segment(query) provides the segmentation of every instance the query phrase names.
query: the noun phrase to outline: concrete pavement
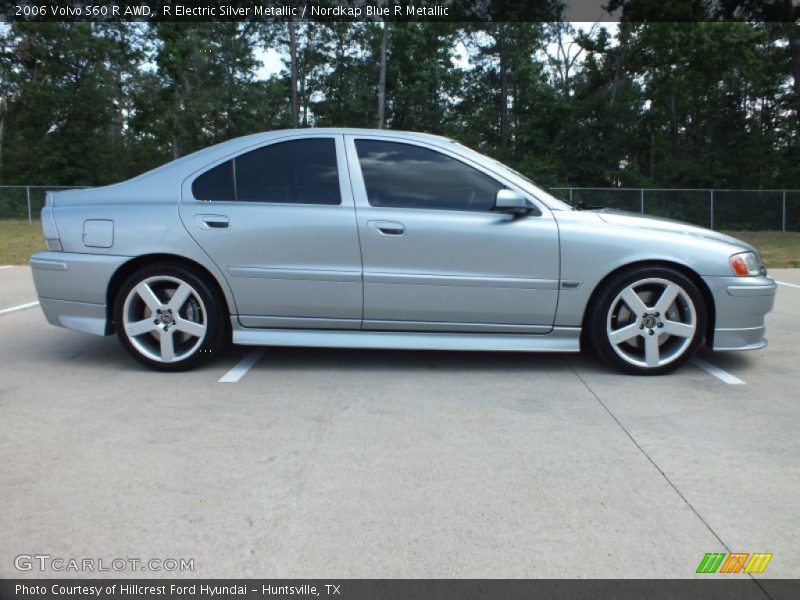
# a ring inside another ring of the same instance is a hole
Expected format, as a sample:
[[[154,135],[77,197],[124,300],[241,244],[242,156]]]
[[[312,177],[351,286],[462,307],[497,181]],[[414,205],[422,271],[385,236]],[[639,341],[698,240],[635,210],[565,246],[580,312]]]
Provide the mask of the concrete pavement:
[[[125,571],[93,575],[232,577],[692,577],[705,552],[774,552],[764,577],[800,577],[800,435],[800,388],[796,343],[800,313],[800,289],[782,287],[768,325],[769,349],[755,353],[702,355],[746,383],[732,387],[691,364],[676,374],[655,378],[621,376],[591,356],[292,349],[271,348],[236,384],[217,380],[251,350],[237,347],[199,371],[175,374],[151,373],[130,360],[114,338],[97,338],[49,326],[38,308],[0,315],[0,463],[0,577],[62,576],[62,572],[16,571],[13,557],[37,552],[65,558],[193,558],[193,572]],[[35,298],[26,267],[0,270],[0,310]],[[800,283],[798,269],[770,273],[781,281]]]

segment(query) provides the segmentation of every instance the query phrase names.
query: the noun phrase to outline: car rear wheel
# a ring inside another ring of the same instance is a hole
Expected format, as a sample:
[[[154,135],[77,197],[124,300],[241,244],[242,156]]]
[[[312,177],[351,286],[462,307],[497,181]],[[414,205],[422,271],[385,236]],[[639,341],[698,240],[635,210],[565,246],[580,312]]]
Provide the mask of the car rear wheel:
[[[707,309],[702,295],[696,284],[680,271],[664,267],[640,267],[618,275],[607,282],[599,292],[590,315],[590,336],[596,351],[612,365],[625,372],[636,374],[663,374],[675,370],[691,358],[703,340],[707,322]]]
[[[223,347],[227,333],[226,313],[222,303],[201,275],[185,267],[167,263],[162,263],[139,269],[125,281],[116,297],[114,313],[117,334],[122,344],[139,362],[158,370],[175,371],[190,369],[211,357]]]

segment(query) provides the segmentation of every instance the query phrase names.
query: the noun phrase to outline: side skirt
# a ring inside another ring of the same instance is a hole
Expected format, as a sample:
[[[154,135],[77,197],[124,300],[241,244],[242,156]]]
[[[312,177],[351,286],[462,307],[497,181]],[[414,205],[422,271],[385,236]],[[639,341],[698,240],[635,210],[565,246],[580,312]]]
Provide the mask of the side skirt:
[[[243,345],[268,346],[332,347],[337,348],[484,351],[559,352],[580,352],[580,328],[558,327],[546,334],[451,333],[348,330],[261,329],[242,328],[235,316],[232,320],[233,343]]]

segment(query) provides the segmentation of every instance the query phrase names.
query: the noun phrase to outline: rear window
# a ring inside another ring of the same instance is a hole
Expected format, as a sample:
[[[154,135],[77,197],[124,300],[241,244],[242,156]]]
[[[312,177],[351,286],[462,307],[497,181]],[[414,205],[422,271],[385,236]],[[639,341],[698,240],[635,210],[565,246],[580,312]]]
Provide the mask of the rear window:
[[[321,204],[335,205],[341,203],[335,144],[334,139],[309,139],[290,141],[269,145],[239,156],[235,160],[237,200],[278,203]]]
[[[341,203],[335,140],[328,138],[295,140],[273,144],[247,152],[200,175],[193,183],[192,190],[196,200],[233,200],[270,203],[337,205]]]

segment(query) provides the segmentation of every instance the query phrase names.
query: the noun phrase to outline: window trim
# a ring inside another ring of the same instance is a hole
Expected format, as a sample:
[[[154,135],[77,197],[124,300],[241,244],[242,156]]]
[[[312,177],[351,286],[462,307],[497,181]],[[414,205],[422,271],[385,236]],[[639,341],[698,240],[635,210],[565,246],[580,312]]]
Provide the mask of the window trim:
[[[347,157],[356,210],[360,207],[378,210],[407,210],[444,213],[491,215],[497,216],[501,214],[490,210],[448,209],[409,207],[398,207],[376,206],[369,203],[365,180],[361,168],[358,152],[355,144],[357,140],[379,141],[417,146],[442,154],[478,171],[492,179],[505,188],[515,191],[525,197],[533,209],[526,217],[540,217],[544,215],[545,211],[541,202],[527,190],[508,180],[481,163],[477,162],[469,156],[465,156],[442,145],[431,141],[407,138],[400,136],[391,136],[386,134],[349,134],[345,136],[345,149]]]

